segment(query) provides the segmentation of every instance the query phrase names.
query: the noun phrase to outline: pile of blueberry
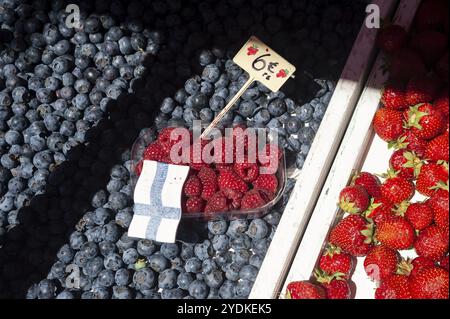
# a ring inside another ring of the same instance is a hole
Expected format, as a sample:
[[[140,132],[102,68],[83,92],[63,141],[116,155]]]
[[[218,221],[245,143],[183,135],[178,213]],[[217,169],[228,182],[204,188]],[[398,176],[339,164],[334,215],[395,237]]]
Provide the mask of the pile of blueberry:
[[[248,78],[229,58],[253,34],[259,37],[299,69],[296,80],[289,80],[282,92],[272,93],[257,83],[248,90],[224,120],[224,124],[241,123],[254,127],[267,126],[279,132],[281,146],[288,151],[289,166],[301,168],[334,89],[335,84],[364,16],[364,1],[331,0],[311,1],[226,0],[216,1],[84,1],[80,3],[82,28],[78,30],[67,28],[65,23],[67,1],[5,1],[0,15],[2,44],[0,51],[0,195],[0,297],[62,298],[244,298],[248,296],[294,183],[289,179],[285,194],[277,206],[262,219],[211,222],[195,225],[196,239],[172,245],[128,238],[127,231],[132,215],[131,157],[130,147],[142,129],[154,125],[157,131],[167,126],[190,126],[195,118],[208,123]],[[79,281],[73,281],[74,269],[79,270]]]

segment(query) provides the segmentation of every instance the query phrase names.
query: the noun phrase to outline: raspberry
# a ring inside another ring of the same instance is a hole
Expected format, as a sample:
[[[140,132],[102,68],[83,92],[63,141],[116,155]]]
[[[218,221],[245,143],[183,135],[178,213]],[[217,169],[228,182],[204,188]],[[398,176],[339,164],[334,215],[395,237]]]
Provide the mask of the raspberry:
[[[230,189],[226,189],[222,191],[226,198],[229,200],[228,203],[229,210],[235,210],[239,209],[241,205],[241,201],[243,196],[243,193],[240,192],[235,190]]]
[[[259,168],[257,164],[244,162],[245,163],[235,163],[234,166],[234,171],[246,182],[250,183],[254,181],[255,181],[259,174]]]
[[[202,184],[200,180],[196,175],[189,176],[185,183],[184,188],[183,190],[185,195],[189,197],[194,197],[201,196],[202,192]]]
[[[229,138],[225,137],[221,137],[212,141],[214,148],[214,162],[217,164],[230,164],[234,162],[235,160],[235,156],[233,146],[233,142],[234,141]]]
[[[197,150],[198,146],[194,148],[195,143],[199,143],[197,142],[196,142],[191,146],[190,151],[190,167],[195,170],[199,171],[202,167],[206,167],[209,165],[205,163],[204,162],[202,156],[203,150],[205,146],[210,142],[206,140],[201,140],[200,144],[200,148],[201,149]]]
[[[171,139],[171,135],[175,128],[167,127],[169,128],[163,128],[158,137],[158,140],[162,147],[166,152],[168,154],[169,154],[173,146],[182,140],[182,136],[178,136],[178,138],[173,140]],[[191,134],[190,132],[186,130],[186,134]]]
[[[244,210],[248,210],[258,208],[264,206],[269,200],[269,199],[267,195],[264,191],[254,189],[246,193],[243,197],[241,201],[241,209]]]
[[[154,142],[147,147],[144,152],[144,159],[147,160],[156,161],[160,161],[168,155],[168,153],[167,153],[159,142]]]
[[[258,176],[258,177],[253,183],[254,188],[257,189],[264,190],[274,194],[277,192],[278,184],[277,176],[273,175],[262,174]]]
[[[258,152],[258,160],[262,167],[267,168],[268,172],[265,173],[274,173],[277,171],[279,162],[282,156],[282,152],[280,148],[278,146],[274,144],[266,144],[266,146]]]
[[[207,202],[204,212],[207,213],[221,212],[225,212],[229,210],[228,207],[228,202],[227,197],[222,193],[224,192],[219,191],[211,196]]]
[[[192,197],[186,200],[186,209],[187,213],[198,213],[203,211],[205,204],[203,199],[199,197]]]
[[[216,174],[212,168],[208,167],[202,167],[197,176],[200,180],[202,184],[202,192],[201,197],[206,200],[207,200],[215,193],[216,193],[218,185],[217,184],[217,178]]]
[[[240,125],[239,125],[235,127],[234,126],[232,135],[233,135],[234,146],[234,150],[236,154],[239,149],[239,153],[242,150],[244,154],[246,154],[248,150],[248,139],[247,130],[244,126]]]
[[[230,170],[221,170],[218,179],[218,185],[220,190],[230,189],[238,191],[243,193],[247,191],[248,190],[248,186],[234,171]]]

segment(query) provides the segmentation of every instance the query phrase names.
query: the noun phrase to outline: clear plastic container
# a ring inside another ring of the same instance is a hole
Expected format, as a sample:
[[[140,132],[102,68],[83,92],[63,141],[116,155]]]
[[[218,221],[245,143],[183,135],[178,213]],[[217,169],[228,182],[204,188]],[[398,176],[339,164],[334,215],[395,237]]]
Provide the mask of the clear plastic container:
[[[202,212],[196,213],[182,213],[182,219],[195,219],[208,220],[223,219],[227,220],[247,218],[258,218],[268,213],[273,206],[280,200],[284,190],[286,182],[286,164],[284,151],[281,147],[282,154],[276,174],[278,181],[278,190],[274,198],[263,206],[256,209],[248,210],[235,210],[231,211],[210,213],[206,214]],[[131,179],[133,188],[134,188],[139,177],[136,173],[136,169],[140,161],[143,157],[143,154],[146,148],[150,143],[154,142],[157,136],[157,133],[155,129],[145,129],[135,141],[132,147],[131,160],[132,158],[132,168]]]

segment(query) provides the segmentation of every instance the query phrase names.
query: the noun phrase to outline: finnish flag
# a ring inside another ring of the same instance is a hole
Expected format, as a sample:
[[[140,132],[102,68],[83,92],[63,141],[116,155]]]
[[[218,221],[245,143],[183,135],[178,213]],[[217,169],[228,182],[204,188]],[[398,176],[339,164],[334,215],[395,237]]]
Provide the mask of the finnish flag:
[[[189,166],[172,165],[158,162],[144,160],[143,167],[134,191],[134,214],[128,232],[128,236],[133,237],[152,240],[159,242],[172,243],[176,242],[176,234],[182,213],[181,202],[182,192],[183,186],[189,172]]]

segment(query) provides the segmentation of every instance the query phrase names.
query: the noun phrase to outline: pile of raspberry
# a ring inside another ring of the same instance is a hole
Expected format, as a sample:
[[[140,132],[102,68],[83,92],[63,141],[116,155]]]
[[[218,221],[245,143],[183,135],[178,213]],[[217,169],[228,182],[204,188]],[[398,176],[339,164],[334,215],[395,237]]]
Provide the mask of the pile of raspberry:
[[[181,163],[173,163],[170,157],[171,148],[181,140],[171,140],[172,128],[164,128],[160,133],[156,141],[147,146],[143,154],[143,158],[136,167],[136,172],[139,176],[142,169],[143,160],[148,160],[179,165],[189,165],[191,169],[183,187],[183,196],[182,201],[184,214],[195,214],[200,213],[209,214],[233,211],[246,211],[261,208],[276,197],[280,184],[276,173],[272,174],[262,174],[260,168],[274,165],[275,160],[278,168],[283,153],[279,147],[273,144],[267,144],[256,153],[256,163],[248,161],[247,158],[252,158],[249,153],[247,136],[240,130],[233,130],[232,136],[233,140],[232,157],[225,152],[230,151],[225,147],[226,141],[232,137],[222,137],[212,140],[201,140],[201,151],[210,143],[214,143],[214,149],[222,148],[221,158],[216,159],[210,164],[204,162],[201,155],[194,152],[193,140],[191,135],[190,144],[191,149],[190,159]],[[227,163],[228,158],[236,159],[236,153],[240,143],[243,143],[245,161]],[[260,155],[265,153],[264,161]]]

